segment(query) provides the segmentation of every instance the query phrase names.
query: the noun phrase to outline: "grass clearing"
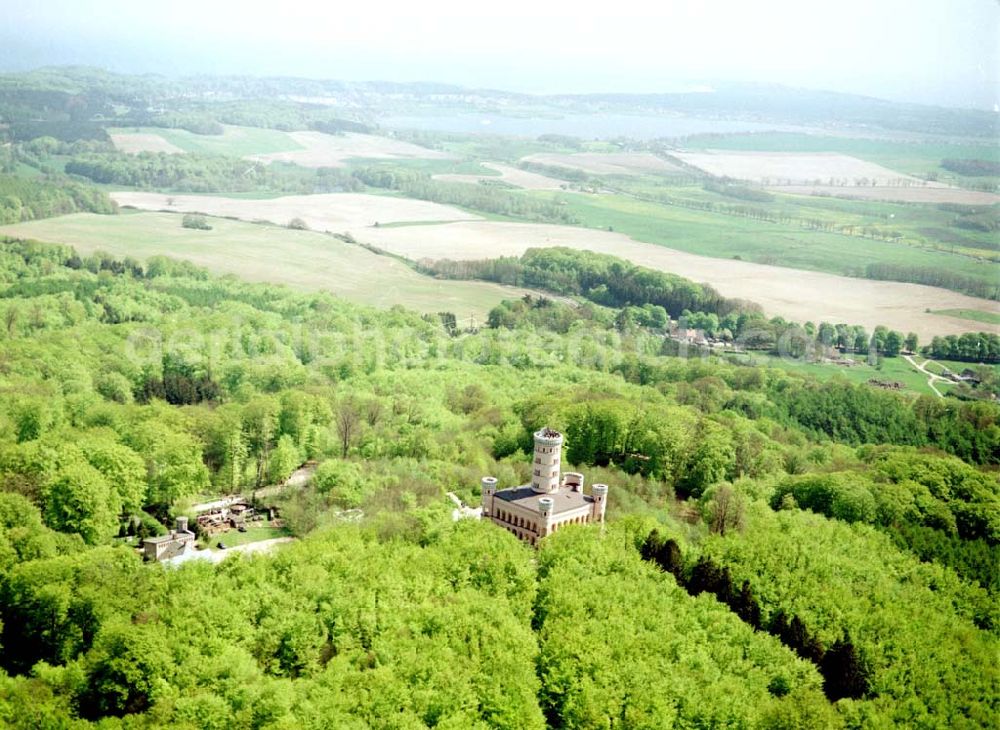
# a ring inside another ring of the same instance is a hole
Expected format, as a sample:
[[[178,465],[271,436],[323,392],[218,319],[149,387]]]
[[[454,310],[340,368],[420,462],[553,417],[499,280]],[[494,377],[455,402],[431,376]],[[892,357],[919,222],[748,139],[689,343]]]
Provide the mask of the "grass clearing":
[[[1000,311],[984,311],[976,309],[951,309],[947,310],[936,310],[931,313],[964,319],[991,325],[1000,325]]]
[[[325,234],[211,218],[212,231],[201,231],[182,228],[180,214],[145,212],[112,216],[77,214],[0,227],[0,234],[74,246],[83,255],[104,251],[116,256],[132,256],[141,260],[158,254],[188,260],[221,274],[233,274],[250,281],[284,284],[303,291],[327,290],[347,300],[385,308],[400,304],[426,313],[453,311],[461,321],[474,315],[480,323],[500,300],[522,297],[528,290],[489,283],[439,280],[419,274],[392,256],[382,256]]]
[[[236,529],[232,529],[224,533],[214,535],[208,542],[211,547],[215,547],[218,542],[222,542],[228,548],[273,539],[292,536],[292,532],[287,527],[276,527],[266,524],[247,527],[246,532],[240,532]]]
[[[872,379],[901,383],[906,391],[916,394],[935,395],[927,384],[928,378],[901,357],[883,358],[879,366],[869,365],[862,355],[856,355],[856,365],[847,366],[830,363],[811,362],[775,356],[764,353],[753,352],[739,354],[727,353],[725,357],[742,363],[768,367],[778,367],[794,372],[809,374],[821,380],[828,380],[839,377],[856,384],[865,383]]]

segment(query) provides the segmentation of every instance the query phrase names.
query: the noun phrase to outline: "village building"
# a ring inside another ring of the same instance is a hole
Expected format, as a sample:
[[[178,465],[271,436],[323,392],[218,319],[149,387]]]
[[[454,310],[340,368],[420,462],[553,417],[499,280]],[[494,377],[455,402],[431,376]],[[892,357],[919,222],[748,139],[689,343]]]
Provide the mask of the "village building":
[[[186,516],[177,516],[175,529],[166,535],[144,539],[143,548],[146,559],[153,561],[158,561],[178,556],[184,553],[188,548],[194,544],[195,538],[194,533],[188,530],[188,521]]]
[[[604,523],[608,486],[603,484],[593,484],[590,494],[584,494],[584,474],[569,472],[563,475],[560,470],[563,434],[548,428],[544,428],[534,434],[533,476],[530,484],[504,489],[497,489],[497,479],[491,476],[483,477],[481,485],[482,517],[508,530],[524,541],[536,545],[541,538],[554,533],[567,524]]]

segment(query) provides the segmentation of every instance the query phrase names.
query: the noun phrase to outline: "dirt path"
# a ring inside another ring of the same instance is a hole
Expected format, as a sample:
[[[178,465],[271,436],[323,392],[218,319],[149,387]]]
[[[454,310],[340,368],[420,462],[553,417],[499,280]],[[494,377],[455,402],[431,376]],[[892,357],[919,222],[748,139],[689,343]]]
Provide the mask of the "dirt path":
[[[301,467],[294,472],[281,484],[272,485],[259,488],[252,492],[253,496],[258,499],[263,499],[280,494],[290,488],[292,489],[304,487],[312,477],[317,468],[315,464],[309,464]]]
[[[193,505],[191,508],[194,512],[199,513],[217,510],[245,501],[253,497],[260,499],[267,498],[281,493],[287,488],[299,488],[305,486],[312,477],[316,470],[316,464],[307,464],[300,467],[289,476],[283,483],[265,486],[257,489],[247,488],[243,493],[233,494],[214,500]]]
[[[942,393],[934,386],[934,381],[939,380],[946,382],[948,382],[946,378],[929,371],[925,367],[928,362],[933,362],[930,360],[926,360],[923,364],[919,364],[909,355],[903,355],[904,359],[919,370],[922,373],[928,376],[928,387],[940,398],[944,397]]]

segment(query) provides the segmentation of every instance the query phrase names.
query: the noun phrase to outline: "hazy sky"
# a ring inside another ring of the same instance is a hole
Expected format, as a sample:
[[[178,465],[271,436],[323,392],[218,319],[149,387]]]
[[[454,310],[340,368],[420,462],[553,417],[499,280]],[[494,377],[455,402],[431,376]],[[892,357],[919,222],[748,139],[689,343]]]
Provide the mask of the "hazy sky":
[[[154,4],[140,0],[34,0],[13,8],[11,0],[0,0],[4,22],[0,32],[0,68],[19,69],[54,63],[93,64],[122,71],[176,73],[210,72],[308,76],[357,80],[432,80],[524,91],[666,91],[688,82],[722,80],[771,82],[930,103],[991,108],[1000,101],[1000,3],[996,0],[711,0],[637,2],[633,0],[417,0],[387,2],[376,0],[260,1],[171,0]]]

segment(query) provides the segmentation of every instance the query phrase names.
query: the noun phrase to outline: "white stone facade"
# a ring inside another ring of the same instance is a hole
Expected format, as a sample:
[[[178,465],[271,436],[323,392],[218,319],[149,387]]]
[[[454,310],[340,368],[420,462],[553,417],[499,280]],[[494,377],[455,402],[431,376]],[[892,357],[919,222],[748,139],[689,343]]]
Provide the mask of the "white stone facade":
[[[505,489],[497,489],[497,479],[489,476],[483,478],[481,486],[482,516],[535,546],[542,537],[552,534],[568,524],[604,523],[608,489],[606,485],[594,484],[589,495],[584,493],[584,474],[572,472],[560,475],[563,435],[549,428],[544,428],[534,434],[534,451],[531,484]]]

